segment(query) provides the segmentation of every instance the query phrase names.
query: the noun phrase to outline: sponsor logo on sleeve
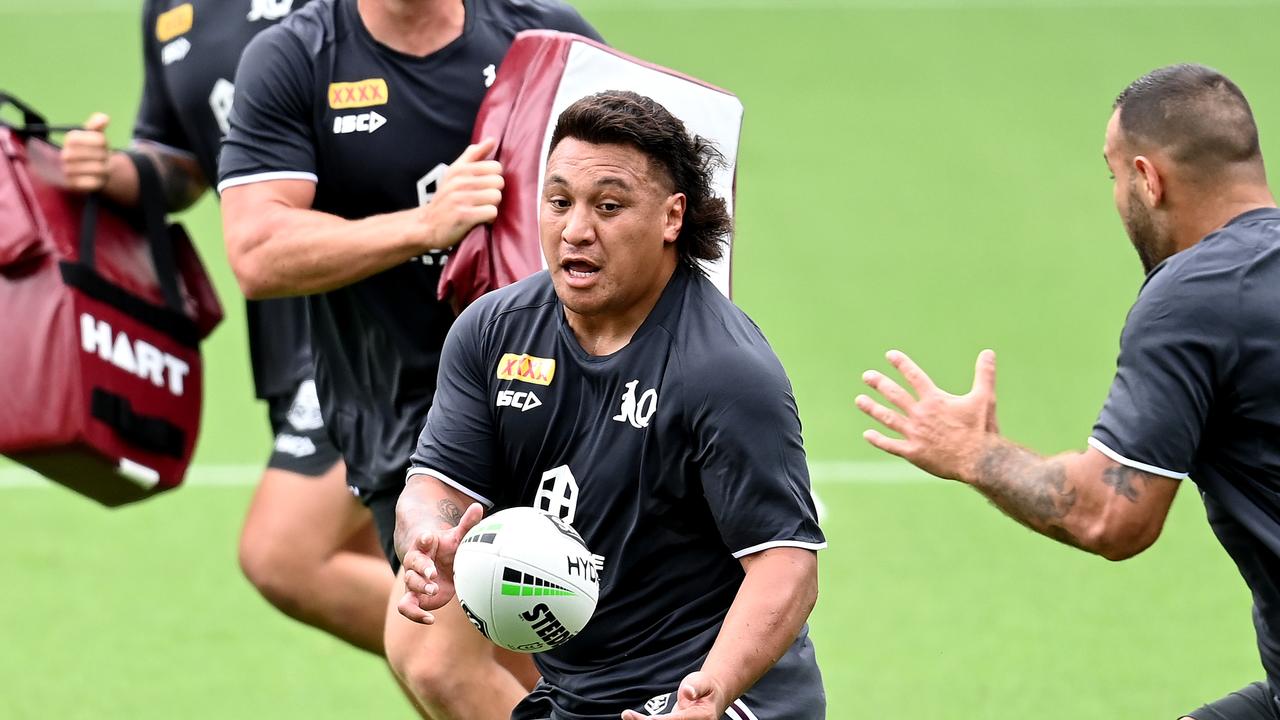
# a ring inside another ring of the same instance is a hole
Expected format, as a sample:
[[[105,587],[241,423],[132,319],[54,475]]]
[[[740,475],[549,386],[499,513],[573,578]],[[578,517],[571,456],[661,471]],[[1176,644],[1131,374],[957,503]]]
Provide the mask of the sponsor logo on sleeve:
[[[541,358],[525,354],[506,353],[500,358],[497,369],[497,378],[501,380],[515,380],[545,386],[549,386],[554,378],[556,363],[554,359]]]
[[[341,110],[345,109],[369,107],[388,104],[389,98],[389,91],[386,81],[381,78],[372,78],[358,81],[331,83],[328,88],[329,106],[333,109]]]
[[[194,11],[193,5],[189,2],[173,8],[157,16],[155,32],[157,40],[163,44],[189,31],[193,27]]]

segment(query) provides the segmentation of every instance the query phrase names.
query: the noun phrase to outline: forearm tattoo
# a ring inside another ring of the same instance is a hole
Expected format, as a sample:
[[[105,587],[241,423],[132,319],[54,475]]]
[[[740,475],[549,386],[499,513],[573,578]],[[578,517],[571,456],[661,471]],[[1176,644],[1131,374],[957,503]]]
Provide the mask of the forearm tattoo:
[[[195,203],[204,192],[206,184],[191,161],[176,158],[166,153],[152,153],[151,155],[156,161],[159,178],[167,209],[171,212],[182,210]]]
[[[1063,521],[1077,503],[1077,492],[1069,483],[1063,463],[1056,460],[1046,460],[1029,451],[1011,444],[1002,443],[989,448],[980,460],[978,488],[998,507],[1011,517],[1032,529],[1079,548],[1080,543]]]
[[[1122,496],[1131,502],[1137,503],[1141,492],[1151,481],[1151,475],[1125,466],[1114,466],[1105,470],[1102,479],[1103,483],[1113,489],[1117,495]],[[1141,480],[1141,487],[1135,484],[1135,480]]]
[[[441,499],[437,504],[437,518],[442,524],[442,528],[450,528],[455,527],[460,523],[463,513],[459,506],[450,499]]]
[[[417,539],[418,534],[431,526],[431,522],[435,521],[437,529],[446,530],[457,526],[463,513],[452,500],[442,499],[434,503],[435,512],[432,516],[430,500],[419,496],[416,486],[408,486],[402,494],[397,504],[395,529],[393,533],[393,541],[398,556],[402,559]]]

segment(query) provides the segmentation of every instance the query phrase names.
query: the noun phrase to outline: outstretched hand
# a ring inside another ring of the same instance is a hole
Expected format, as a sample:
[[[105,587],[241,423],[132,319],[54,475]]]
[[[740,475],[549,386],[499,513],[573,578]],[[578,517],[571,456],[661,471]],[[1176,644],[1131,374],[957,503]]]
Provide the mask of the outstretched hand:
[[[672,712],[667,714],[646,716],[631,710],[625,710],[621,716],[622,720],[643,720],[647,717],[652,718],[665,718],[671,720],[720,720],[728,704],[723,697],[723,693],[718,684],[707,674],[700,672],[692,672],[682,681],[677,692],[677,702]]]
[[[453,578],[455,555],[464,535],[483,518],[483,508],[477,503],[473,503],[467,509],[456,526],[447,530],[426,529],[416,534],[410,548],[403,557],[404,579],[407,591],[398,604],[398,611],[410,620],[424,624],[433,624],[435,620],[432,612],[442,607],[452,599],[455,593]]]
[[[929,473],[944,478],[969,482],[977,475],[979,461],[988,440],[999,433],[996,418],[995,373],[995,352],[986,349],[978,355],[972,389],[964,395],[953,395],[938,388],[924,371],[903,352],[892,350],[885,354],[888,360],[903,376],[915,392],[915,397],[892,379],[874,370],[863,373],[863,381],[897,409],[890,408],[863,394],[856,398],[856,407],[902,437],[894,439],[872,428],[864,432],[864,438],[875,447],[903,458]]]

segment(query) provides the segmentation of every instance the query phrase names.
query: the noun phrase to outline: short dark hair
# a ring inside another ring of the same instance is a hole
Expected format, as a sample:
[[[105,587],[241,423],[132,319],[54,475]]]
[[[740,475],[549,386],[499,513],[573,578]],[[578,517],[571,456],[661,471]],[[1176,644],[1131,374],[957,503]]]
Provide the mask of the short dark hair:
[[[652,165],[664,171],[674,190],[686,196],[686,207],[681,230],[676,242],[677,255],[683,263],[700,272],[704,272],[697,260],[711,261],[721,258],[726,237],[733,228],[725,200],[714,195],[712,186],[714,171],[725,164],[725,159],[710,141],[688,132],[683,122],[651,98],[629,91],[605,91],[579,99],[561,113],[553,133],[548,154],[566,137],[594,144],[614,144],[631,146],[643,153]]]
[[[1211,175],[1233,164],[1262,162],[1257,128],[1249,103],[1238,86],[1219,71],[1197,64],[1177,64],[1156,69],[1134,81],[1115,100],[1114,107],[1119,110],[1119,126],[1126,138],[1138,144],[1150,144],[1166,150],[1176,162],[1190,166]]]

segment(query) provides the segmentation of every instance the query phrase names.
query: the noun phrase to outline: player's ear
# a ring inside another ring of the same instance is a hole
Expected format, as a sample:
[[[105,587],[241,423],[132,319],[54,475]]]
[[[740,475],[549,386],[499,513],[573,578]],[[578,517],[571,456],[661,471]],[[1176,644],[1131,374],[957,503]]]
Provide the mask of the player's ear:
[[[687,197],[682,193],[674,193],[668,197],[664,205],[664,243],[674,243],[680,234],[687,205]]]
[[[1155,164],[1147,156],[1137,155],[1133,160],[1134,168],[1139,195],[1147,206],[1151,208],[1157,207],[1162,203],[1165,192],[1163,178]]]

